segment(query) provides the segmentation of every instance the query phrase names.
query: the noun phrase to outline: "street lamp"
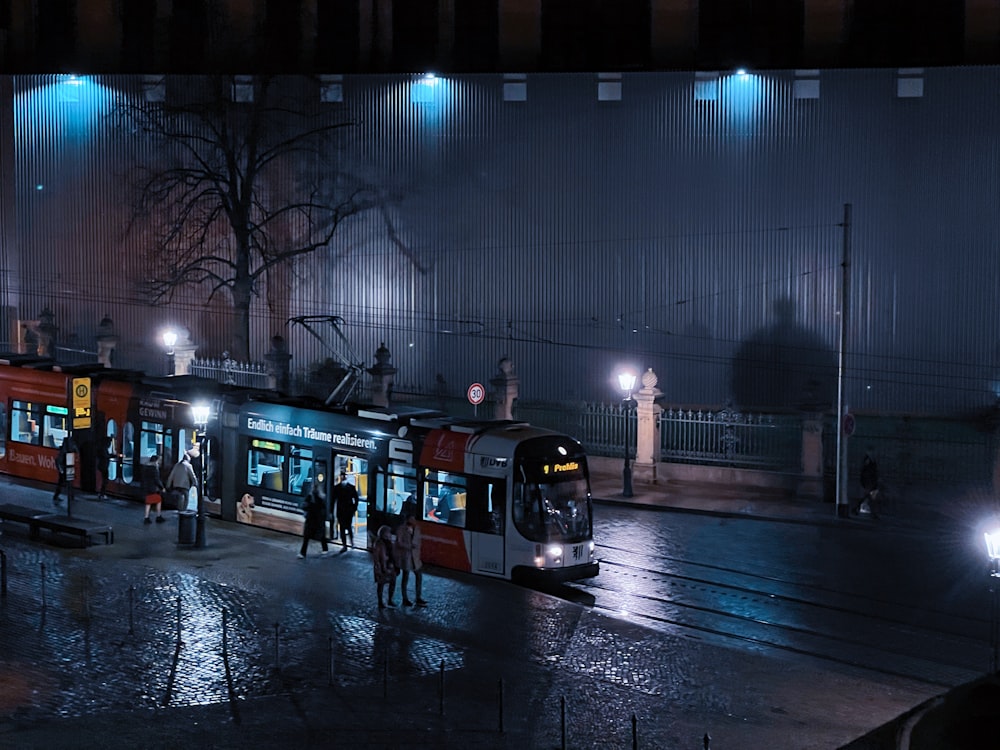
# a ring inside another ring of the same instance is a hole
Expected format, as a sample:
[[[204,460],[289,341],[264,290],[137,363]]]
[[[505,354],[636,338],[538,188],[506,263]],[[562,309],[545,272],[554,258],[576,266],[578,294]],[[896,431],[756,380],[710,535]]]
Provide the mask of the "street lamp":
[[[632,479],[632,469],[630,459],[629,430],[629,415],[631,411],[637,404],[636,400],[631,396],[636,380],[636,374],[627,371],[619,374],[618,378],[620,387],[625,396],[622,402],[624,417],[624,446],[623,489],[622,496],[626,498],[633,498]]]
[[[168,358],[168,375],[173,375],[173,366],[172,361],[175,353],[174,348],[178,339],[178,335],[176,331],[172,329],[167,329],[162,333],[161,338],[166,350],[166,354]]]
[[[209,420],[210,408],[208,404],[197,404],[192,406],[192,413],[193,421],[199,433],[200,441],[201,464],[199,474],[199,489],[197,497],[195,548],[202,548],[206,546],[203,507],[203,500],[207,487],[207,471],[209,443],[207,433],[207,425]]]
[[[990,590],[992,594],[991,613],[991,645],[992,649],[991,672],[996,673],[1000,672],[1000,528],[983,533],[990,562]]]

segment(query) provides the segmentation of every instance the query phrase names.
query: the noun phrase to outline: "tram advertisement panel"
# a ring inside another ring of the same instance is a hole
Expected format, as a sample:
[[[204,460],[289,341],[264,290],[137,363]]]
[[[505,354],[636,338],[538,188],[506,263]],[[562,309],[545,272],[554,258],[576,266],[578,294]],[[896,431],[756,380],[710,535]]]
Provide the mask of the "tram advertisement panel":
[[[239,416],[239,432],[234,463],[235,475],[227,478],[233,488],[224,499],[237,505],[232,516],[241,522],[295,534],[302,533],[304,499],[316,486],[328,498],[341,470],[348,475],[363,498],[366,493],[368,465],[386,450],[387,439],[362,422],[345,415],[284,405],[255,402],[247,405]]]

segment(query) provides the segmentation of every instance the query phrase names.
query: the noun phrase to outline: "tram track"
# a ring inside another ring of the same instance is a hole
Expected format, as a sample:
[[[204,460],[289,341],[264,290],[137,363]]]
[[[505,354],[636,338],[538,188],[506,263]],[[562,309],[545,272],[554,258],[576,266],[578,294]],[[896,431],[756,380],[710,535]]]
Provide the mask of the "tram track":
[[[928,612],[909,605],[700,562],[668,557],[639,556],[632,551],[601,545],[601,576],[572,584],[592,600],[591,609],[608,615],[627,618],[660,629],[692,631],[749,647],[772,649],[827,660],[889,675],[913,679],[947,688],[981,674],[976,662],[985,652],[985,645],[969,634],[979,624],[945,612]]]

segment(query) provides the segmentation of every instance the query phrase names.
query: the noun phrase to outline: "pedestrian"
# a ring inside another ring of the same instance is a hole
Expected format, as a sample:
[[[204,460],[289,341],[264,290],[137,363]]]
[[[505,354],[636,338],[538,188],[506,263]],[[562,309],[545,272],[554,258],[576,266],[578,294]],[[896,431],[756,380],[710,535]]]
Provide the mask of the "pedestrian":
[[[414,606],[408,597],[408,581],[410,572],[414,573],[415,585],[415,600],[416,606],[426,606],[427,602],[422,598],[422,591],[421,532],[415,516],[413,508],[409,506],[406,512],[406,519],[397,530],[394,548],[396,564],[402,573],[401,587],[404,606]]]
[[[108,435],[99,444],[96,452],[97,456],[97,468],[101,475],[101,485],[99,491],[98,500],[107,500],[107,488],[109,480],[109,474],[111,463],[117,456],[115,441],[114,436]]]
[[[144,524],[151,524],[151,510],[155,510],[157,523],[162,523],[166,520],[162,517],[162,494],[165,489],[161,474],[161,457],[159,453],[152,453],[147,462],[141,466],[141,485],[145,495],[145,509]]]
[[[348,537],[350,537],[350,545],[354,546],[353,533],[353,521],[359,505],[359,497],[355,486],[348,481],[346,472],[341,471],[338,484],[334,487],[333,496],[335,506],[334,510],[337,523],[340,527],[340,536],[343,550],[346,551],[348,547]],[[336,538],[335,534],[331,532],[331,538]]]
[[[378,608],[382,609],[386,607],[395,608],[394,597],[397,578],[399,571],[395,563],[392,535],[389,526],[383,525],[378,530],[373,549],[373,561],[374,577],[377,589]],[[388,602],[383,602],[383,590],[388,583]]]
[[[854,508],[853,513],[856,515],[860,513],[871,514],[873,518],[877,519],[878,515],[875,510],[874,504],[879,492],[879,475],[878,466],[873,451],[868,451],[864,456],[860,474],[860,482],[863,494]]]
[[[176,499],[178,510],[185,510],[189,508],[190,502],[190,490],[197,485],[197,478],[191,462],[191,456],[186,450],[180,459],[172,468],[168,475],[166,483],[167,488]]]
[[[58,477],[52,500],[54,505],[58,505],[61,501],[61,492],[67,483],[67,475],[69,459],[69,455],[71,451],[70,437],[67,435],[62,441],[58,450],[56,458],[56,466]]]
[[[304,505],[305,517],[303,527],[302,541],[300,551],[296,557],[303,560],[306,556],[309,540],[319,533],[322,550],[321,556],[325,556],[329,553],[326,529],[326,520],[328,515],[326,495],[318,481],[314,481],[304,499]]]

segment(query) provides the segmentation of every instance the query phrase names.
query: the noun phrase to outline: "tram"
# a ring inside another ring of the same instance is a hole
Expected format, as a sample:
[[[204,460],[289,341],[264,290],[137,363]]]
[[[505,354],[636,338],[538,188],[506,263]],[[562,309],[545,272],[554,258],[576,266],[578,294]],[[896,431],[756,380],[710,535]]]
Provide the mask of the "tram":
[[[317,481],[328,495],[332,479],[343,472],[356,487],[360,499],[355,541],[372,540],[381,524],[396,528],[407,513],[414,513],[422,527],[422,560],[427,563],[488,576],[509,579],[575,580],[597,575],[587,460],[581,444],[567,436],[518,422],[463,421],[429,409],[352,406],[338,409],[304,403],[254,400],[231,404],[221,400],[219,420],[233,430],[222,439],[221,512],[222,518],[293,533],[302,532],[302,498]]]
[[[191,409],[195,402],[218,397],[223,387],[210,380],[191,377],[148,377],[139,372],[107,368],[97,365],[59,365],[49,358],[0,354],[0,473],[53,484],[57,481],[56,455],[64,439],[71,435],[80,462],[74,468],[73,487],[92,492],[100,488],[97,453],[110,447],[107,493],[132,499],[143,499],[140,464],[154,454],[161,455],[163,477],[186,450],[197,452],[198,440]]]
[[[142,500],[141,464],[154,454],[161,456],[163,478],[187,450],[204,485],[202,510],[226,520],[301,535],[304,498],[316,484],[329,496],[333,479],[343,473],[356,488],[360,499],[354,541],[365,545],[383,523],[395,529],[410,512],[422,526],[422,559],[429,564],[504,579],[572,580],[597,576],[588,467],[583,447],[569,436],[518,422],[456,419],[438,411],[403,406],[390,408],[350,404],[334,408],[315,400],[288,398],[189,376],[156,377],[94,365],[58,366],[52,360],[0,354],[0,473],[48,483],[57,481],[56,456],[63,439],[72,438],[80,458],[73,486],[94,493],[100,486],[97,453],[111,446],[106,489],[111,495]],[[192,406],[212,404],[204,435],[196,431]]]

